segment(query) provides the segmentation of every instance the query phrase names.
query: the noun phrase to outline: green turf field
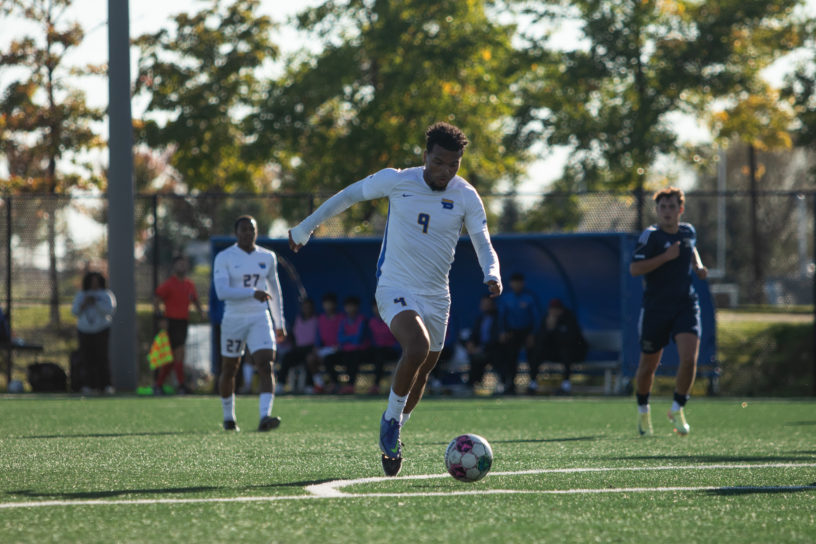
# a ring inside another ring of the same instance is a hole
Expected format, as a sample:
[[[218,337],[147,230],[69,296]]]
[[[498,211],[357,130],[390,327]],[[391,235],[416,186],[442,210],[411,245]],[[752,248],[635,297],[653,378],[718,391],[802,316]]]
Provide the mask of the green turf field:
[[[257,397],[238,398],[239,434],[220,431],[220,403],[216,397],[114,398],[47,397],[29,395],[0,397],[0,542],[493,542],[816,542],[816,402],[743,399],[691,400],[686,413],[693,430],[688,438],[675,437],[664,417],[668,399],[653,400],[656,437],[637,438],[633,399],[425,399],[403,431],[407,458],[399,479],[338,482],[382,476],[376,439],[384,399],[278,397],[274,412],[283,417],[282,427],[270,433],[257,433]],[[443,452],[449,440],[465,431],[481,434],[491,442],[495,456],[492,474],[475,484],[460,483],[444,474]]]

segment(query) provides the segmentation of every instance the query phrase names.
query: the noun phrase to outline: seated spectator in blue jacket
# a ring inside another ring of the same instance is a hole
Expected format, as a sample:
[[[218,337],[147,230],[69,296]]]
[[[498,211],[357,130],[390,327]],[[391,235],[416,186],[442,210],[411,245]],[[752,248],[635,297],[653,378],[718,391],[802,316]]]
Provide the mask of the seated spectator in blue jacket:
[[[337,351],[326,356],[324,362],[326,369],[335,385],[335,389],[339,385],[337,367],[344,367],[349,378],[347,384],[339,388],[338,393],[343,394],[353,394],[359,367],[369,346],[367,325],[365,317],[360,313],[360,299],[355,296],[349,296],[344,301],[344,310],[345,314],[340,320],[337,339]]]
[[[499,342],[499,327],[498,312],[495,300],[488,295],[483,295],[480,301],[480,312],[475,320],[466,343],[470,366],[468,385],[472,390],[483,378],[486,368],[489,364],[496,373],[501,371],[502,348]]]
[[[515,394],[515,382],[521,349],[526,349],[528,354],[533,345],[533,332],[537,327],[540,321],[540,313],[536,299],[526,288],[524,275],[520,273],[514,273],[510,279],[510,289],[505,291],[500,297],[499,303],[500,340],[504,350],[504,361],[503,384],[497,389],[497,393]]]

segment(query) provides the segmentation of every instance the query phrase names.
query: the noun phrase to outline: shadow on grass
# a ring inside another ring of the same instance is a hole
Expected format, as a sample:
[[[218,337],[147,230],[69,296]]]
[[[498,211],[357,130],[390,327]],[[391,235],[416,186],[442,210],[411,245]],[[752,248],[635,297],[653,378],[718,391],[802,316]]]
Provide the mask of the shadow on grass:
[[[62,434],[38,435],[24,436],[14,437],[20,439],[43,439],[66,438],[114,438],[132,436],[163,436],[193,434],[200,435],[202,432],[192,431],[153,431],[149,432],[134,432],[112,433],[86,433],[70,434],[66,433]]]
[[[785,426],[816,426],[816,420],[812,420],[814,421],[793,421],[784,423]]]
[[[771,494],[788,493],[810,491],[816,491],[816,481],[812,484],[801,486],[780,486],[758,487],[749,486],[743,487],[725,487],[707,491],[706,494],[714,496],[734,496],[760,494]]]
[[[218,491],[233,491],[237,492],[250,490],[282,488],[301,488],[311,485],[315,485],[333,481],[332,479],[315,480],[235,487],[197,486],[189,487],[142,489],[130,489],[61,493],[26,490],[16,490],[4,492],[6,496],[24,497],[40,499],[63,500],[101,499],[131,495],[159,495],[182,494],[191,494]]]
[[[500,444],[523,443],[553,443],[564,442],[587,441],[599,440],[600,436],[582,436],[580,437],[552,438],[538,439],[518,439],[496,440],[489,440],[490,444]],[[437,446],[442,445],[447,446],[450,442],[421,442],[416,444],[422,446],[435,445]]]
[[[682,455],[640,455],[638,456],[624,456],[606,457],[606,459],[615,460],[660,461],[685,461],[699,463],[730,463],[775,462],[813,461],[812,455],[690,455],[686,456]]]

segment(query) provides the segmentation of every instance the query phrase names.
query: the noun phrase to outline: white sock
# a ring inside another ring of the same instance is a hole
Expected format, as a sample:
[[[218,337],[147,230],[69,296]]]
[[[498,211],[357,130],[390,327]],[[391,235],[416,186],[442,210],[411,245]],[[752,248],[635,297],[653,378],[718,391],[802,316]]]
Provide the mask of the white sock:
[[[649,413],[650,409],[649,405],[647,404],[645,405],[638,405],[638,409],[639,413],[643,414],[644,413]]]
[[[674,412],[676,412],[680,410],[682,407],[675,401],[674,400],[671,407],[671,411]]]
[[[408,395],[402,396],[397,395],[392,388],[389,395],[388,406],[385,415],[385,419],[389,420],[393,419],[399,422],[401,421],[403,409],[406,403]]]
[[[230,397],[221,397],[223,414],[224,421],[236,421],[235,412],[235,396],[233,393]]]
[[[274,393],[262,392],[259,397],[259,410],[261,419],[267,416],[271,415],[271,412],[274,399]]]
[[[403,413],[401,417],[400,426],[404,426],[409,420],[412,414],[412,412],[408,412],[410,413]]]

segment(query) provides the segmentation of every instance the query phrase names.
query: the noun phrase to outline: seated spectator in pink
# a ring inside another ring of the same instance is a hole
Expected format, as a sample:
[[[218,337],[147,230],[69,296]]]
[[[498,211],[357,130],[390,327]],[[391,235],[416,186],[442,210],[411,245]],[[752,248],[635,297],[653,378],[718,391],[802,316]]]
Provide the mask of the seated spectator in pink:
[[[374,381],[369,391],[369,394],[380,394],[379,385],[383,377],[385,364],[389,362],[397,362],[401,354],[401,349],[398,342],[391,332],[388,326],[381,318],[376,301],[372,301],[372,316],[368,321],[368,326],[371,338],[371,346],[368,351],[368,358],[374,365]]]
[[[337,312],[337,295],[330,292],[323,295],[322,300],[323,314],[318,316],[318,332],[315,351],[309,361],[309,370],[313,377],[314,385],[314,392],[321,393],[325,391],[325,386],[321,367],[326,357],[337,351],[338,347],[338,335],[342,314]]]
[[[285,354],[282,360],[278,384],[282,384],[286,382],[289,371],[304,364],[307,370],[306,381],[307,388],[313,388],[314,383],[311,374],[308,369],[308,364],[318,342],[318,318],[315,312],[314,302],[308,298],[301,301],[300,312],[296,317],[291,332],[293,339],[293,348]]]

